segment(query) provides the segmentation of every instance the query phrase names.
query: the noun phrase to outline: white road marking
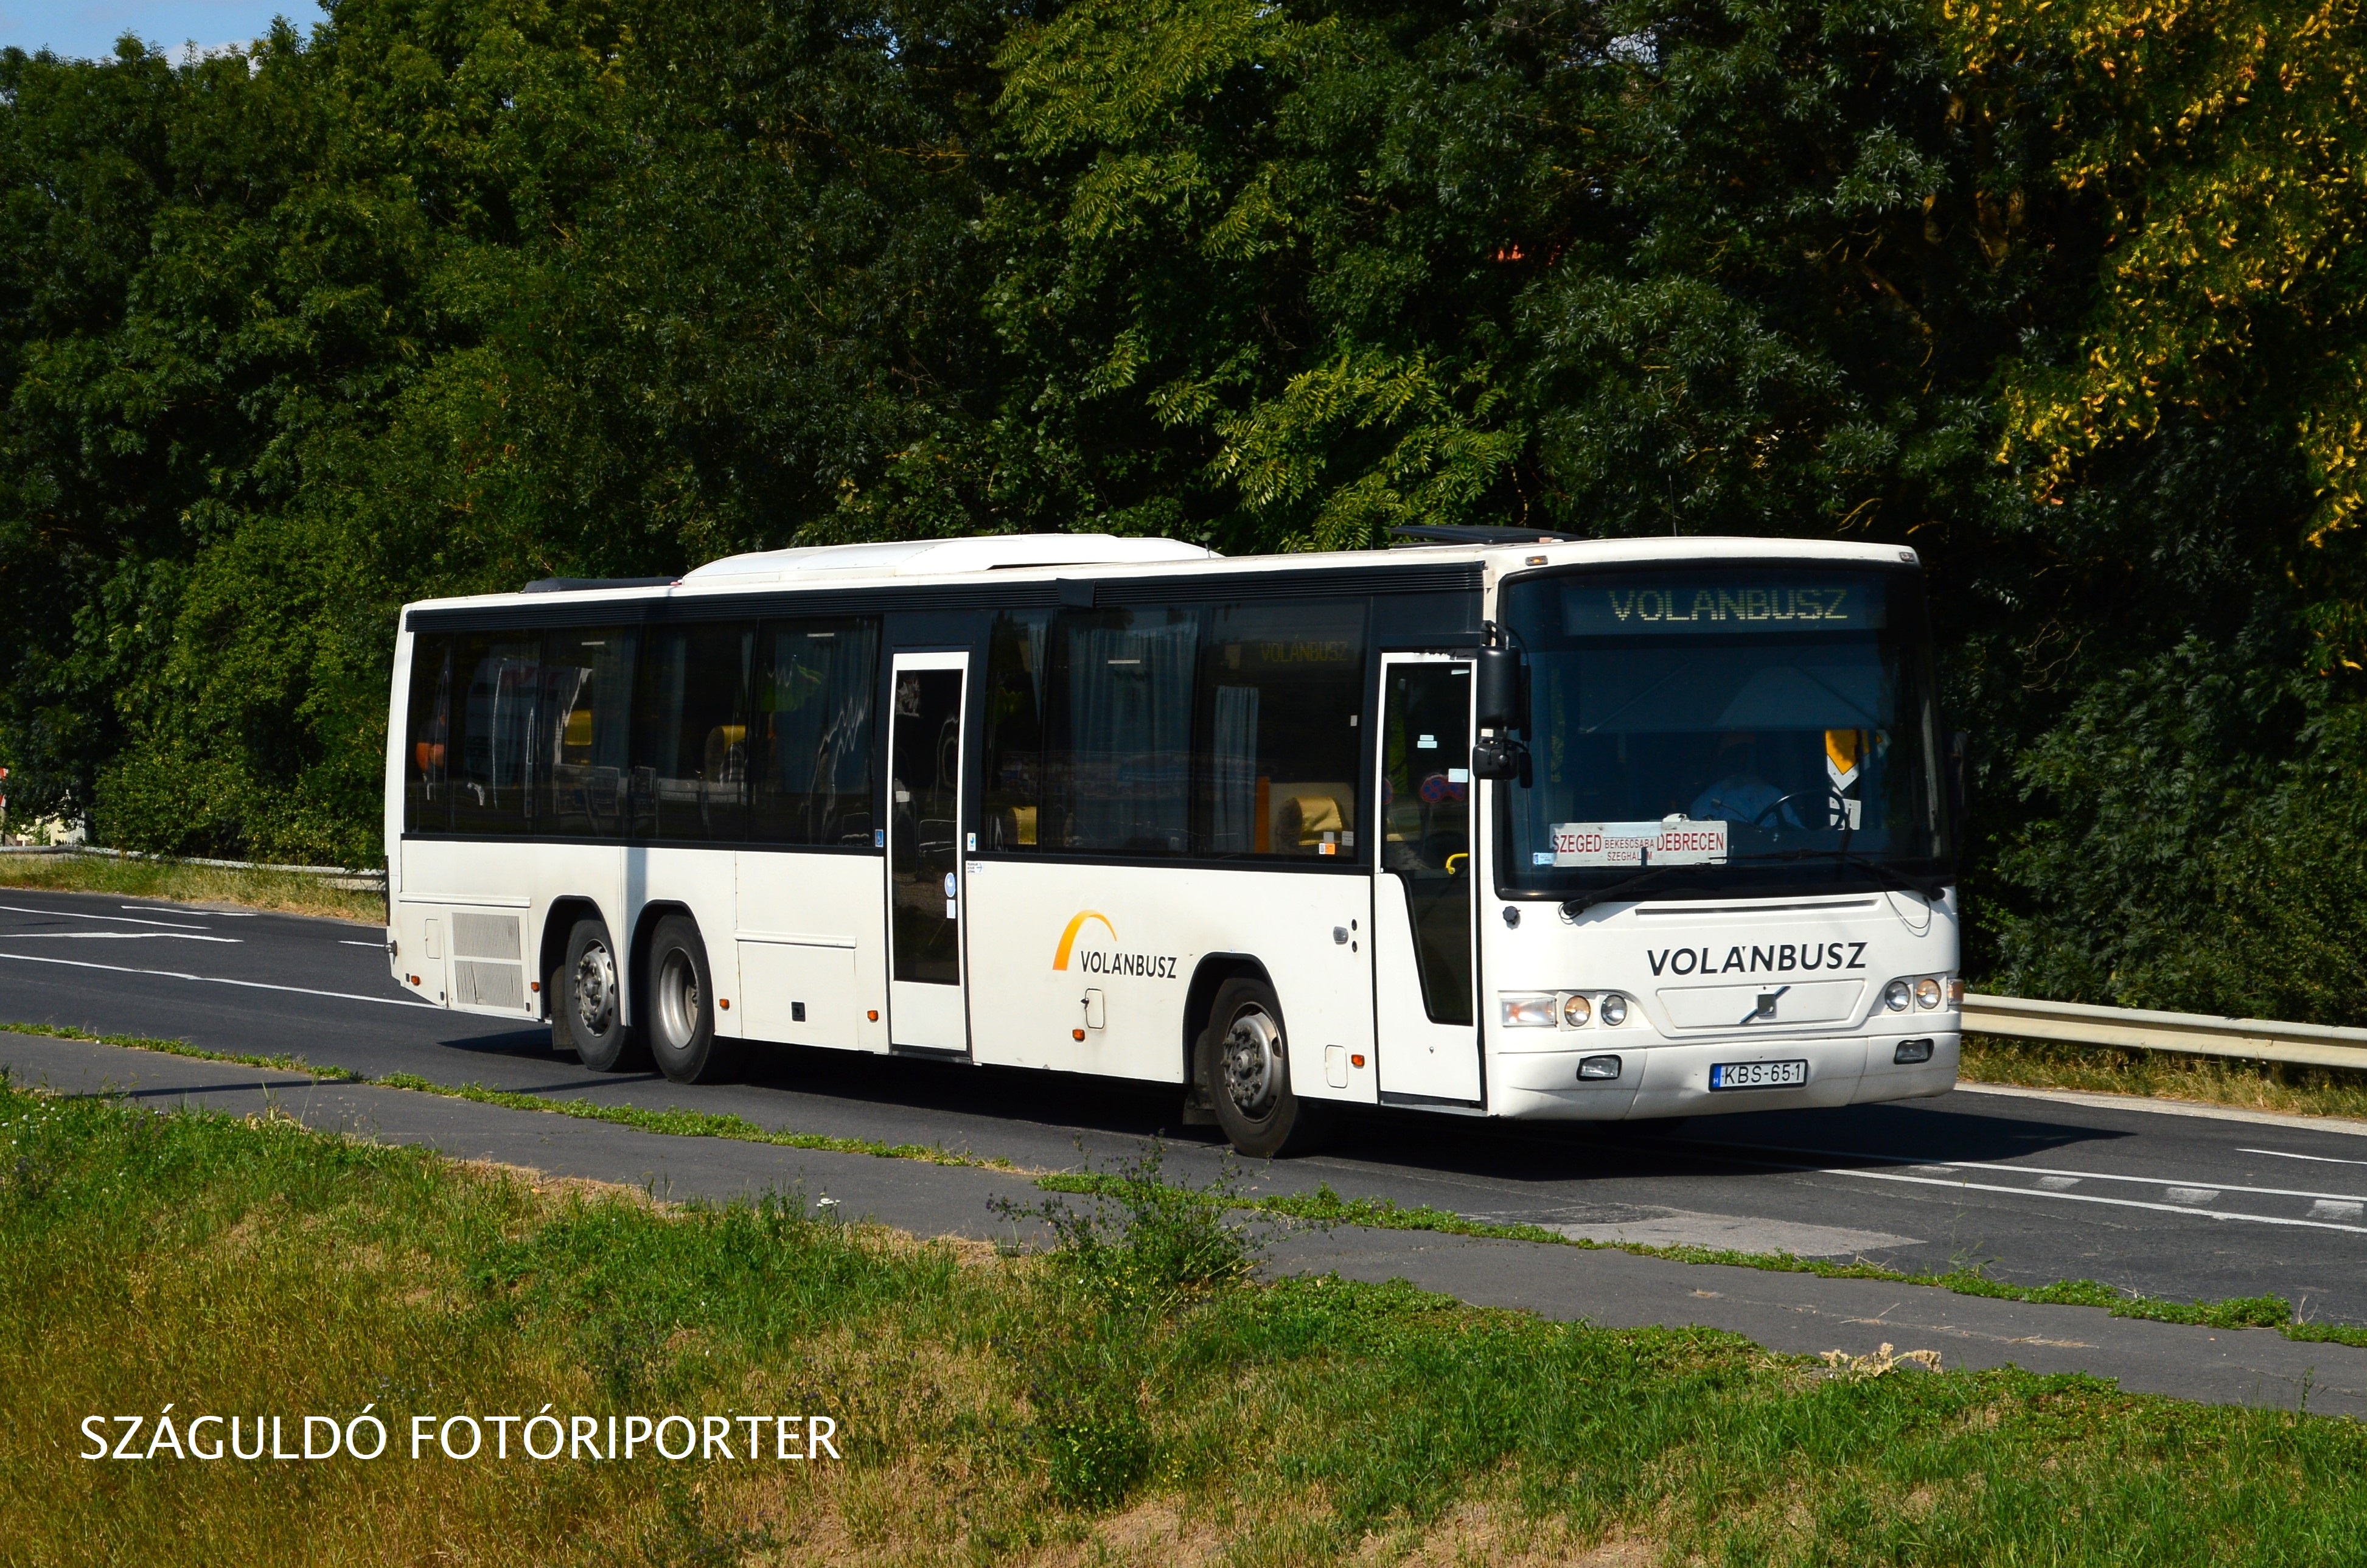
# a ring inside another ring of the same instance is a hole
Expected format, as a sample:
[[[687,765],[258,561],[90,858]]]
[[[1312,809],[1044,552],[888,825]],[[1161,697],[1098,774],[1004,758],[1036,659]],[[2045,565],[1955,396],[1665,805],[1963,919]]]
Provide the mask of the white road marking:
[[[1828,1169],[1799,1168],[1815,1173],[1912,1184],[1952,1187],[1959,1189],[2112,1206],[2290,1227],[2321,1229],[2367,1235],[2367,1225],[2336,1224],[2319,1220],[2273,1216],[2225,1210],[2191,1208],[2172,1204],[2067,1191],[2045,1191],[2031,1188],[1913,1176],[1894,1172],[1841,1168]]]
[[[2358,1160],[2272,1150],[2245,1148],[2236,1152],[2321,1163],[2333,1163],[2367,1166],[2367,1160]]]
[[[96,915],[61,910],[0,905],[0,910],[46,916],[157,926],[169,926],[179,930],[204,931],[206,927],[150,920],[139,920],[120,915]]]
[[[2169,1186],[2164,1189],[2164,1197],[2172,1203],[2194,1205],[2208,1205],[2216,1201],[2222,1194],[2219,1189],[2183,1186]]]
[[[2367,1202],[2327,1200],[2321,1199],[2312,1204],[2311,1217],[2338,1220],[2357,1220],[2367,1214]]]
[[[29,962],[176,979],[367,1002],[445,1010],[432,1004],[407,998],[379,997],[168,971],[136,968],[31,955],[0,953],[0,961]]]
[[[2045,1176],[2040,1178],[2035,1185],[2040,1189],[2052,1191],[2060,1191],[2067,1190],[2078,1185],[2079,1179],[2061,1176]]]
[[[2173,1179],[2036,1166],[2010,1162],[1952,1161],[1928,1161],[1891,1168],[1901,1172],[1919,1172],[1938,1169],[1970,1170],[2001,1174],[2067,1177],[2084,1181],[2110,1181],[2157,1187],[2174,1185]],[[2211,1190],[2299,1198],[2330,1198],[2341,1201],[2367,1201],[2361,1194],[2243,1186],[2221,1182],[2211,1184]],[[1861,1159],[1884,1157],[1861,1151],[1838,1151],[1772,1145],[1731,1145],[1726,1147],[1751,1149],[1758,1152],[1824,1159]],[[1715,1152],[1716,1145],[1694,1144],[1703,1152]],[[1792,1168],[1821,1170],[1829,1168],[1802,1166]]]
[[[11,942],[18,940],[180,940],[223,943],[241,944],[243,940],[198,932],[175,930],[126,932],[115,931],[96,932],[85,931],[47,932],[43,931],[9,932],[0,931],[0,942]]]
[[[122,905],[121,908],[141,910],[156,913],[170,913],[190,915],[201,915],[210,918],[239,919],[257,918],[254,912],[186,908],[178,907],[158,907],[130,905]]]

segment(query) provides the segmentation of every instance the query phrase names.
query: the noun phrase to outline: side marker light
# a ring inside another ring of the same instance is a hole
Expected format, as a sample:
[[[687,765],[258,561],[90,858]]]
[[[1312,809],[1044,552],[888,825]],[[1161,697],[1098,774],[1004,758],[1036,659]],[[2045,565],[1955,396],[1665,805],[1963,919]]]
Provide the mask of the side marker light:
[[[1086,1038],[1086,1032],[1082,1028],[1072,1029],[1072,1036],[1074,1040],[1081,1042]]]
[[[1362,1054],[1352,1054],[1350,1059],[1352,1066],[1362,1069],[1365,1064],[1365,1056]]]
[[[721,1010],[729,1010],[731,1005],[729,998],[719,998],[719,1006]]]
[[[866,1019],[871,1021],[878,1021],[879,1015],[878,1010],[866,1010]]]

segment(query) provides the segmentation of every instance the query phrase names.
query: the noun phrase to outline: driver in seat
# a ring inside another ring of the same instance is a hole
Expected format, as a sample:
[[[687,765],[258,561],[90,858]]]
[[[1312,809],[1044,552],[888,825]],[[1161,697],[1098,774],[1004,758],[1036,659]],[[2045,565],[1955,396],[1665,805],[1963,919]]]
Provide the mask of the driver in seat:
[[[1744,826],[1773,827],[1779,818],[1783,825],[1796,828],[1805,827],[1779,787],[1767,782],[1758,770],[1759,737],[1751,732],[1727,735],[1719,743],[1714,767],[1724,770],[1724,775],[1709,785],[1694,800],[1687,815],[1694,821],[1723,821]],[[1770,812],[1780,802],[1785,802],[1779,812]]]

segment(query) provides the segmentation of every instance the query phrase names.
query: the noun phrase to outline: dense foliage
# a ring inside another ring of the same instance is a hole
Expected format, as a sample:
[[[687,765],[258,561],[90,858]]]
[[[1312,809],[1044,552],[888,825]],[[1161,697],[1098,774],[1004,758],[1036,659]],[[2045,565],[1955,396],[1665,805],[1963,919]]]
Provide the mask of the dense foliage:
[[[1976,972],[2000,987],[2131,1004],[2367,1020],[2367,769],[2362,769],[2367,389],[2360,8],[2019,0],[340,0],[307,36],[285,26],[244,57],[175,61],[128,42],[105,62],[0,56],[0,594],[11,621],[0,735],[14,809],[87,808],[101,834],[129,845],[354,863],[372,856],[393,606],[429,592],[509,588],[532,576],[666,571],[748,547],[1010,529],[1169,533],[1234,551],[1376,545],[1399,522],[1509,520],[1590,533],[1783,533],[1912,542],[1935,573],[1954,716],[1978,738]]]

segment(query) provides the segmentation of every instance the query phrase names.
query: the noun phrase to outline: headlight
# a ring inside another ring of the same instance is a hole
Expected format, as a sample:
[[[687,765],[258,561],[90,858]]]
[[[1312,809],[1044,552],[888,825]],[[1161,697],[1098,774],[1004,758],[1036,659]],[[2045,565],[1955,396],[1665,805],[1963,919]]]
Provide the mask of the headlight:
[[[1928,1010],[1939,1008],[1942,999],[1943,990],[1939,979],[1928,976],[1919,979],[1915,984],[1915,997],[1919,1008]]]
[[[1603,998],[1598,1010],[1603,1023],[1608,1026],[1616,1027],[1624,1024],[1628,1015],[1628,1001],[1624,996],[1614,993]]]
[[[1561,1010],[1563,1021],[1572,1028],[1585,1027],[1591,1021],[1593,1009],[1590,998],[1582,994],[1572,994],[1563,1001]]]
[[[1501,1023],[1507,1028],[1555,1027],[1557,997],[1549,994],[1502,994],[1500,998]]]
[[[1577,1076],[1580,1081],[1605,1081],[1615,1080],[1621,1076],[1622,1059],[1616,1055],[1603,1055],[1583,1057],[1579,1065]]]
[[[1909,1007],[1912,993],[1909,984],[1906,979],[1897,979],[1887,984],[1883,994],[1883,1000],[1886,1007],[1894,1011],[1904,1011]]]

